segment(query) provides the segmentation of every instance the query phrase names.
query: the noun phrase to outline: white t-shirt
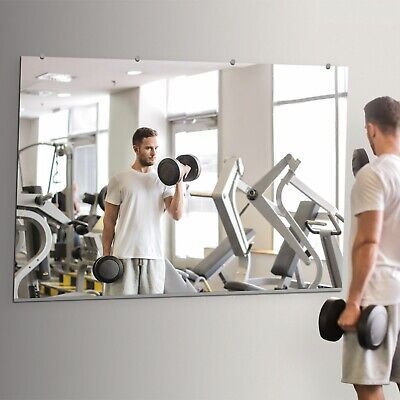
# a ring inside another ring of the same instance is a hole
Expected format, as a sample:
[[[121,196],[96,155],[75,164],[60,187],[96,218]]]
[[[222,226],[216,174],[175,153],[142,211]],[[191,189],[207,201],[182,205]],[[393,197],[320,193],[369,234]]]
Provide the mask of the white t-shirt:
[[[106,201],[112,204],[120,206],[115,232],[112,254],[121,259],[134,258],[157,259],[163,259],[163,248],[161,230],[161,218],[165,209],[164,199],[174,195],[174,187],[165,186],[159,179],[157,174],[152,170],[147,173],[142,173],[131,168],[116,175],[110,179],[107,189]]]
[[[383,211],[383,223],[381,239],[379,244],[376,264],[371,278],[367,284],[361,305],[376,304],[388,305],[400,302],[400,157],[392,154],[385,154],[378,157],[357,172],[355,183],[352,189],[351,198],[351,209],[354,216],[367,211],[379,210]]]

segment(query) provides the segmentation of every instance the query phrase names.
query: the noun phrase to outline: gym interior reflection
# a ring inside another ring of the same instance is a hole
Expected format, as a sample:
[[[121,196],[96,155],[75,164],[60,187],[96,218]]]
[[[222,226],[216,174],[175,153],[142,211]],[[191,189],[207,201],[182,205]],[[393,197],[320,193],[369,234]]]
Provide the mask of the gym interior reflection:
[[[104,298],[104,284],[93,276],[93,264],[102,254],[101,234],[106,186],[110,177],[131,165],[134,157],[131,145],[132,134],[139,126],[148,126],[158,131],[160,148],[157,161],[182,154],[195,154],[201,165],[200,177],[187,183],[185,217],[175,223],[166,215],[162,220],[166,261],[165,296],[180,296],[258,293],[321,290],[335,290],[341,287],[344,193],[347,92],[347,67],[228,63],[21,57],[21,78],[14,281],[14,300]]]

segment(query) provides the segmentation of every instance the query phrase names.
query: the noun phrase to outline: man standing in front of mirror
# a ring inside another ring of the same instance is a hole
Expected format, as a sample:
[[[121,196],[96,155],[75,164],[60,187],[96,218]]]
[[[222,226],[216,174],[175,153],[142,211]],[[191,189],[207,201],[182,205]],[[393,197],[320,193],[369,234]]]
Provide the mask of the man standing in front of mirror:
[[[368,139],[373,152],[377,157],[358,171],[351,195],[351,204],[352,214],[357,218],[357,227],[352,249],[352,277],[345,309],[337,322],[345,331],[343,347],[343,370],[342,382],[354,384],[359,400],[384,399],[382,386],[392,381],[400,387],[400,249],[399,245],[400,229],[400,103],[389,97],[381,97],[373,100],[365,106],[365,123]],[[384,305],[387,309],[389,322],[385,340],[377,350],[363,349],[358,342],[356,330],[362,307],[370,305]]]
[[[143,127],[136,130],[132,139],[133,148],[136,158],[132,166],[126,170],[115,175],[109,181],[105,203],[104,226],[102,238],[103,248],[103,255],[112,255],[120,259],[124,266],[123,276],[115,282],[105,285],[105,295],[164,294],[165,268],[161,230],[161,218],[166,210],[174,220],[178,220],[182,217],[184,204],[184,190],[182,182],[178,182],[174,187],[165,186],[160,180],[156,172],[152,168],[155,163],[158,149],[157,133],[154,129]],[[182,166],[185,173],[189,172],[190,167]]]

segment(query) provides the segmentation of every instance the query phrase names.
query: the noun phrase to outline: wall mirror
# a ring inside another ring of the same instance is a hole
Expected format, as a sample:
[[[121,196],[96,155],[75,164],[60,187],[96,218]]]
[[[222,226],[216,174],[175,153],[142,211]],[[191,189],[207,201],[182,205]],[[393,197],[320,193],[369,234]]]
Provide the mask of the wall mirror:
[[[103,255],[102,244],[107,187],[112,177],[132,166],[135,156],[132,146],[132,135],[138,127],[149,127],[157,131],[157,157],[150,173],[156,174],[160,160],[186,154],[194,155],[202,168],[197,179],[182,184],[185,198],[184,215],[179,221],[172,220],[166,212],[160,217],[165,270],[162,292],[153,296],[193,296],[215,294],[288,292],[293,291],[336,290],[341,288],[346,126],[348,67],[329,65],[292,65],[228,62],[198,62],[37,57],[21,57],[17,195],[13,292],[15,301],[54,299],[88,299],[147,296],[140,288],[142,276],[136,277],[137,291],[112,291],[118,283],[129,278],[125,263],[119,264],[111,259],[102,264],[95,261]]]

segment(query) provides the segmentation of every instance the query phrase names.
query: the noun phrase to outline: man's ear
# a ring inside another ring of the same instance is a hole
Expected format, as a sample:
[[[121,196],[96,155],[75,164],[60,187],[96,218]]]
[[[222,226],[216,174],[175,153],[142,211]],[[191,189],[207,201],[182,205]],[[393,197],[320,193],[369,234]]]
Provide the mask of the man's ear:
[[[377,132],[377,128],[375,124],[369,123],[367,123],[367,128],[370,133],[371,138],[375,138]]]
[[[133,145],[133,149],[136,154],[138,153],[138,149],[139,150],[137,145]]]

